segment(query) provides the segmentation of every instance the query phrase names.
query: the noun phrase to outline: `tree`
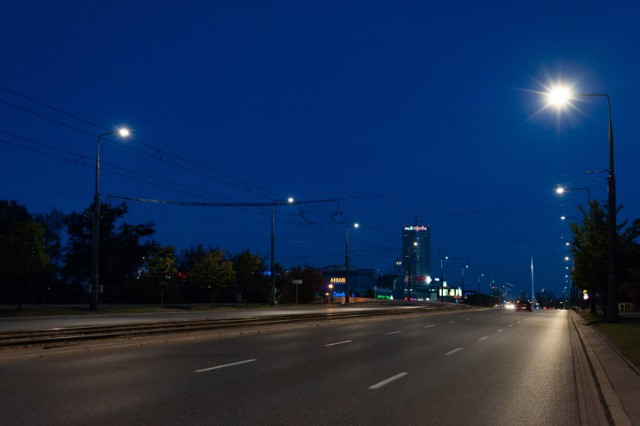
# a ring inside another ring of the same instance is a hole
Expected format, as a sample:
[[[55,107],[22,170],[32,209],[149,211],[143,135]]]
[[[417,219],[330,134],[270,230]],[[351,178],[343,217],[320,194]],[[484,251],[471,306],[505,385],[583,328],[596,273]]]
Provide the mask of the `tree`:
[[[220,250],[216,249],[214,250],[207,250],[201,258],[196,261],[191,272],[191,282],[208,293],[210,303],[223,302],[228,302],[233,300],[233,286],[235,279],[232,262],[226,259],[224,253]]]
[[[150,240],[142,241],[155,233],[152,223],[133,225],[124,222],[124,217],[128,211],[126,204],[122,203],[113,207],[106,204],[101,205],[99,265],[99,281],[104,290],[103,298],[107,301],[128,301],[131,296],[128,285],[135,280],[143,260],[155,248],[156,243]],[[65,255],[65,265],[62,272],[67,282],[78,283],[88,286],[91,270],[92,205],[82,213],[70,213],[66,219],[67,230],[69,238]]]
[[[571,224],[573,239],[571,250],[574,257],[574,267],[572,271],[573,281],[580,287],[587,290],[591,296],[591,313],[596,313],[595,295],[600,294],[606,302],[609,269],[608,254],[608,229],[607,225],[608,217],[605,207],[599,201],[591,201],[588,212],[583,207],[578,207],[583,215],[582,224],[575,223]],[[640,234],[640,220],[636,219],[629,227],[627,220],[617,225],[617,266],[619,283],[625,283],[631,278],[638,259],[638,246],[636,240]],[[625,287],[620,285],[619,289]]]
[[[236,291],[240,299],[236,301],[256,302],[265,303],[268,299],[269,289],[264,284],[262,279],[265,269],[264,259],[257,254],[253,254],[246,250],[232,257],[233,266],[235,274]]]
[[[56,209],[52,209],[49,213],[43,214],[35,214],[33,219],[43,225],[45,230],[44,239],[46,247],[46,253],[50,260],[49,264],[41,271],[37,275],[34,279],[33,286],[33,291],[37,301],[44,303],[55,302],[67,302],[74,299],[74,292],[76,292],[76,297],[81,295],[79,289],[68,285],[61,280],[60,275],[60,271],[63,265],[63,256],[62,233],[64,232],[66,215],[62,212]]]
[[[154,248],[146,259],[147,272],[145,273],[148,283],[159,292],[160,302],[164,306],[164,297],[166,289],[174,282],[177,276],[177,271],[175,267],[175,248],[171,246],[162,247],[158,246]]]
[[[32,220],[26,208],[13,201],[1,200],[0,205],[0,267],[1,291],[2,299],[9,299],[17,303],[19,311],[21,310],[24,296],[31,296],[30,285],[35,275],[46,267],[50,263],[46,251],[46,244],[44,240],[45,232],[44,226],[39,222]]]

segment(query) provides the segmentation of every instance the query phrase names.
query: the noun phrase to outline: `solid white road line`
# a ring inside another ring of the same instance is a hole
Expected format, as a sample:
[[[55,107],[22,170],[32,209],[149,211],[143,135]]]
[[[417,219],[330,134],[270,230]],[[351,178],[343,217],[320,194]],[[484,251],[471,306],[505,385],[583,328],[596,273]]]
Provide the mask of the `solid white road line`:
[[[386,333],[386,335],[390,335],[402,333],[404,331],[396,331],[392,332]]]
[[[197,373],[205,372],[213,370],[218,369],[234,366],[253,362],[257,361],[257,359],[251,359],[239,362],[222,365],[196,370],[194,371]]]
[[[408,372],[403,372],[380,382],[369,387],[369,389],[374,390],[376,390],[403,377],[409,374]]]
[[[453,354],[462,350],[462,348],[457,348],[455,349],[450,351],[444,354],[448,356],[449,355]]]
[[[350,343],[353,341],[351,340],[344,340],[346,341],[342,341],[328,344],[324,345],[325,347],[329,347],[343,344]]]

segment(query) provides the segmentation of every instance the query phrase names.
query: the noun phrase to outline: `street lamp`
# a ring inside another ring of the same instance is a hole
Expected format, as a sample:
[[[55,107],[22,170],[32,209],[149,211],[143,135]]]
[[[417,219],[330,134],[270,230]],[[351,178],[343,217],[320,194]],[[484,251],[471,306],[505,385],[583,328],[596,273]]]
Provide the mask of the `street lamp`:
[[[562,195],[567,192],[570,192],[579,190],[583,190],[587,191],[588,195],[588,201],[590,205],[591,203],[591,195],[590,188],[586,187],[576,188],[566,188],[562,186],[558,186],[555,191],[558,195]]]
[[[348,239],[348,231],[350,226],[346,224],[345,229],[345,303],[348,304],[350,295],[349,292],[349,262]],[[359,228],[359,223],[355,223],[351,225],[355,228]]]
[[[567,192],[577,191],[579,190],[583,190],[587,191],[588,198],[589,212],[589,216],[591,219],[592,215],[592,208],[591,195],[590,188],[586,187],[580,188],[567,188],[560,186],[558,186],[555,191],[558,195],[563,195]]]
[[[440,259],[440,287],[441,303],[444,303],[444,290],[443,271],[443,260],[448,260],[448,256],[444,256],[446,257]]]
[[[414,251],[412,253],[411,248],[410,246],[409,251],[409,255],[407,273],[407,282],[408,298],[408,302],[411,302],[411,284],[412,280],[411,275],[411,271],[412,265],[416,270],[416,274],[417,272],[417,265],[413,266],[414,264],[412,262],[412,258],[415,254],[415,250],[418,246],[418,242],[414,241],[412,245],[414,247]],[[416,262],[417,264],[417,259]]]
[[[275,256],[274,252],[275,244],[275,206],[282,205],[287,205],[292,204],[295,202],[294,198],[290,197],[286,200],[277,200],[273,202],[272,210],[271,233],[271,245],[270,262],[271,292],[270,303],[272,306],[276,304],[275,287],[275,279],[274,260]]]
[[[118,135],[123,138],[130,138],[130,130],[126,128],[121,128],[115,131],[103,133],[97,136],[96,155],[95,178],[95,184],[93,213],[91,263],[91,298],[89,307],[91,311],[96,311],[98,306],[99,284],[99,241],[100,235],[99,231],[100,223],[100,195],[99,188],[100,166],[100,141],[103,136]]]
[[[608,113],[608,131],[609,153],[608,186],[608,240],[609,262],[609,270],[607,294],[607,305],[606,314],[608,322],[616,322],[620,319],[618,317],[617,294],[617,269],[616,264],[617,252],[616,194],[615,176],[614,167],[614,138],[612,125],[611,108],[611,103],[609,95],[601,93],[591,94],[573,94],[569,88],[560,86],[555,86],[547,95],[549,104],[560,108],[570,103],[570,101],[578,97],[605,97],[607,101]]]
[[[464,302],[464,288],[465,284],[464,281],[465,269],[468,269],[470,265],[466,264],[461,268],[461,298]]]

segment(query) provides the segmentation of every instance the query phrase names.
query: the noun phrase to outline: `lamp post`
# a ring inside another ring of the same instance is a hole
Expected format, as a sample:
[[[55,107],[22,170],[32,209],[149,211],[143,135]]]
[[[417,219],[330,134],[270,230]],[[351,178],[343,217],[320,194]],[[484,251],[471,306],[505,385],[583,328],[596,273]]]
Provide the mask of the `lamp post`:
[[[470,265],[466,264],[461,268],[461,298],[464,302],[464,290],[465,282],[464,284],[465,269],[468,269]]]
[[[350,226],[346,224],[345,229],[345,303],[350,303],[349,296],[350,298],[349,281],[349,253],[348,246],[349,248],[348,231]],[[359,228],[359,223],[355,223],[351,225],[355,228]]]
[[[440,287],[441,303],[444,303],[444,290],[443,271],[443,261],[449,258],[446,255],[444,258],[440,258]]]
[[[414,247],[414,251],[411,251],[411,247],[410,247],[408,263],[407,274],[407,282],[408,298],[408,302],[411,302],[411,284],[412,280],[411,275],[411,270],[412,266],[417,269],[416,263],[412,262],[412,258],[415,253],[415,249],[418,245],[418,241],[414,241],[412,245]]]
[[[567,192],[577,191],[579,190],[583,190],[587,191],[588,198],[589,212],[589,216],[591,220],[592,214],[592,208],[591,195],[590,188],[586,187],[578,188],[567,188],[560,186],[558,186],[555,191],[558,195],[562,195]]]
[[[92,237],[91,262],[91,288],[90,311],[97,311],[99,290],[99,241],[100,235],[99,231],[100,225],[100,194],[99,189],[100,167],[100,142],[102,137],[112,135],[118,135],[123,138],[128,138],[131,132],[125,128],[121,128],[115,131],[103,133],[97,136],[96,153],[95,180],[95,184],[93,214]]]
[[[587,191],[588,195],[588,201],[590,205],[591,203],[591,195],[590,188],[586,187],[576,188],[567,188],[560,186],[558,186],[555,191],[558,195],[562,195],[566,192],[570,192],[579,190],[583,190]]]
[[[608,172],[608,243],[609,271],[607,293],[606,318],[608,322],[617,322],[619,319],[618,315],[617,296],[617,268],[616,264],[617,254],[617,233],[616,210],[616,192],[614,162],[614,139],[612,123],[611,107],[611,103],[609,95],[604,93],[586,94],[572,94],[568,88],[556,87],[548,95],[548,99],[550,104],[561,107],[577,97],[603,97],[607,99],[608,116],[609,167]]]
[[[271,293],[270,302],[271,306],[275,305],[276,301],[275,288],[275,277],[274,262],[275,256],[274,252],[275,246],[275,206],[293,204],[295,200],[290,196],[286,201],[282,200],[277,200],[273,202],[272,211],[271,229],[270,252],[270,273],[271,281],[270,279]]]

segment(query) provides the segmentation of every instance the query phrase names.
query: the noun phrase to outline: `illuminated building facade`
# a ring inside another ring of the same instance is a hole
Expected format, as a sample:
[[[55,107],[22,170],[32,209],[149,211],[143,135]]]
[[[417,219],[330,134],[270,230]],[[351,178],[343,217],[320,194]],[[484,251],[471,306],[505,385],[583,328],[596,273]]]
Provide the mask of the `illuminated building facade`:
[[[413,287],[416,286],[416,290],[420,288],[424,289],[431,281],[431,271],[430,266],[431,250],[430,227],[423,225],[403,225],[402,242],[402,267],[405,274],[410,281]]]

